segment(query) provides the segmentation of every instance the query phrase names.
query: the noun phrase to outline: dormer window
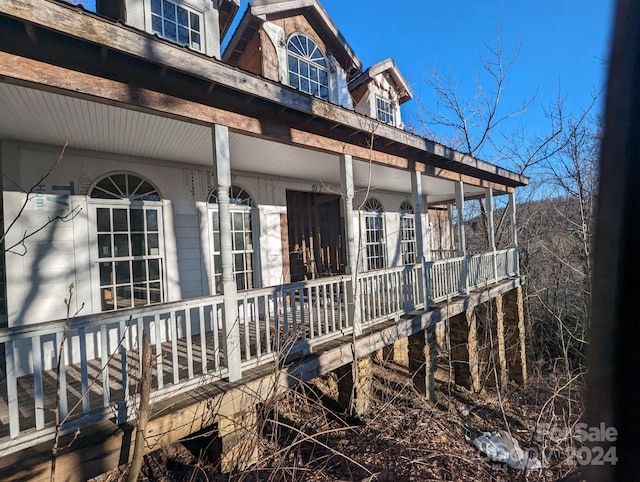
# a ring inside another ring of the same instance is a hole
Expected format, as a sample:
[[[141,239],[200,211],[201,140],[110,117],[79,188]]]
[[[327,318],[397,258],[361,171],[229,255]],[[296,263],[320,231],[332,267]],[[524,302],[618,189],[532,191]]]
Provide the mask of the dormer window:
[[[325,56],[314,41],[305,35],[300,33],[295,33],[290,37],[287,45],[288,55],[288,63],[289,85],[301,91],[324,99],[328,99],[329,93],[329,73]]]
[[[192,9],[167,0],[151,0],[151,13],[152,31],[161,37],[181,45],[185,45],[197,51],[203,51],[202,38],[202,13]]]
[[[376,98],[377,114],[377,119],[380,121],[391,125],[395,125],[395,117],[394,113],[393,104],[387,100],[381,97],[377,96]]]

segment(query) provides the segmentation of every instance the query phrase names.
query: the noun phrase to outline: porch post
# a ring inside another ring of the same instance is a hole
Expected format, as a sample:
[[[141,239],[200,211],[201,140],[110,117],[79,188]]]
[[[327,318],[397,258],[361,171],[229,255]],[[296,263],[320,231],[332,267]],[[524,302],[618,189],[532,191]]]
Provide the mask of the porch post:
[[[421,267],[422,271],[421,275],[419,279],[422,284],[419,291],[422,295],[422,300],[426,306],[427,301],[426,290],[426,270],[423,262],[424,258],[423,222],[423,213],[422,176],[421,172],[413,170],[411,180],[412,184],[412,193],[413,203],[415,207],[415,224],[414,228],[416,235],[416,255],[415,264]]]
[[[219,216],[222,276],[222,292],[224,296],[223,345],[225,356],[225,362],[228,369],[229,381],[235,381],[242,378],[241,358],[241,349],[237,299],[237,288],[233,271],[231,220],[229,207],[230,201],[231,176],[228,127],[224,126],[214,125],[212,129],[212,135],[215,177],[216,177]]]
[[[485,190],[485,206],[487,218],[487,222],[488,240],[489,248],[492,252],[492,263],[493,267],[494,281],[497,281],[498,276],[497,267],[494,221],[494,201],[492,188],[490,187]]]
[[[341,185],[341,193],[344,206],[344,211],[345,233],[347,248],[347,259],[346,274],[352,275],[352,290],[349,294],[349,305],[353,307],[353,326],[356,336],[361,334],[362,330],[360,306],[360,294],[358,288],[357,272],[358,254],[353,219],[353,209],[354,189],[352,159],[351,155],[343,154],[339,156]]]
[[[520,276],[519,255],[517,232],[516,209],[516,204],[515,191],[510,193],[509,194],[509,203],[511,219],[512,239],[513,246],[515,247],[515,270],[517,275]]]
[[[458,249],[459,255],[464,257],[463,278],[464,278],[463,285],[465,293],[469,294],[468,263],[463,219],[464,203],[464,186],[462,181],[457,181],[455,184],[456,217],[459,243]]]

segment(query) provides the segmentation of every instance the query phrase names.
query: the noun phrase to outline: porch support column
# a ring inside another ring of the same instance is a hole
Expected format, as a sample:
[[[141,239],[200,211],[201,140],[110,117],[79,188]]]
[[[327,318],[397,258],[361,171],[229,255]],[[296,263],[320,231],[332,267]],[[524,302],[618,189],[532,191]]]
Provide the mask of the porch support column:
[[[411,180],[412,182],[412,195],[415,212],[414,218],[415,222],[414,231],[416,235],[416,255],[415,264],[421,267],[421,276],[417,277],[421,285],[418,291],[422,296],[422,300],[417,300],[418,303],[423,303],[427,304],[426,285],[426,274],[425,267],[423,262],[424,258],[423,220],[422,175],[420,171],[413,171]]]
[[[477,321],[476,313],[474,308],[469,308],[465,311],[452,317],[448,320],[450,331],[451,357],[455,384],[466,388],[475,392],[479,392],[481,387],[480,378],[480,357],[478,344]]]
[[[348,301],[349,313],[352,313],[354,332],[356,336],[362,334],[362,329],[360,305],[360,294],[358,288],[357,272],[358,256],[355,232],[353,218],[353,209],[354,189],[352,159],[351,155],[343,154],[339,156],[341,183],[341,192],[344,205],[344,211],[345,233],[347,248],[347,259],[346,274],[352,275],[352,289],[348,296]]]
[[[494,204],[493,191],[491,187],[488,187],[485,192],[485,207],[487,219],[488,242],[489,250],[493,253],[492,258],[492,263],[494,280],[497,280],[498,276],[497,268],[496,247],[495,238],[494,215]]]
[[[338,368],[335,371],[338,381],[338,404],[345,412],[352,416],[364,416],[368,411],[371,403],[372,391],[372,361],[370,355]]]
[[[455,181],[455,187],[456,217],[459,244],[458,249],[459,255],[464,257],[463,278],[461,287],[467,295],[469,292],[468,265],[463,217],[464,205],[464,186],[462,181]]]
[[[214,165],[217,187],[218,206],[219,214],[222,278],[222,292],[224,296],[223,345],[225,356],[225,362],[228,369],[229,382],[242,379],[240,333],[239,326],[237,299],[237,288],[233,272],[232,239],[230,209],[231,170],[230,165],[229,138],[228,127],[216,125],[212,129],[212,138],[214,150]]]
[[[484,317],[483,321],[486,337],[486,346],[483,350],[485,363],[482,364],[487,368],[486,381],[489,386],[496,386],[496,377],[492,369],[496,368],[498,384],[501,388],[505,388],[509,379],[505,345],[505,333],[504,310],[503,296],[498,294],[495,298],[483,304],[480,313]]]
[[[518,241],[517,232],[516,209],[516,203],[515,192],[511,192],[513,193],[509,193],[509,208],[511,220],[512,243],[515,248],[515,271],[518,277],[520,275],[519,256]]]
[[[260,428],[258,422],[257,410],[253,407],[245,411],[227,416],[219,416],[217,421],[218,435],[218,443],[213,445],[214,455],[220,462],[220,469],[222,473],[230,473],[237,470],[242,471],[259,461],[259,444]]]
[[[435,402],[435,372],[437,367],[436,358],[436,353],[437,347],[435,326],[432,325],[408,337],[408,342],[409,372],[411,373],[415,389],[430,400]]]
[[[523,299],[523,291],[521,286],[518,287],[504,294],[504,300],[505,346],[509,379],[514,381],[519,384],[526,382],[528,376],[526,356],[525,331]]]

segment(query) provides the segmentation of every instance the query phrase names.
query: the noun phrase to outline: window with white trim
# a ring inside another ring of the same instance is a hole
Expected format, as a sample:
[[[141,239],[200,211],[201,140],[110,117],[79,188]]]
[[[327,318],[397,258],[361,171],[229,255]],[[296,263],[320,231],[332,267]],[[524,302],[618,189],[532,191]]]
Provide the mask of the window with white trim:
[[[146,305],[162,302],[164,297],[163,274],[162,215],[162,206],[160,193],[150,182],[134,174],[128,173],[114,173],[104,177],[93,186],[89,194],[95,214],[96,239],[101,311],[106,311]]]
[[[231,186],[230,205],[232,241],[233,270],[238,290],[246,290],[254,287],[253,270],[253,262],[254,254],[252,226],[251,219],[252,209],[254,205],[252,198],[244,189],[237,186]],[[215,293],[221,293],[222,289],[221,275],[222,276],[218,204],[217,191],[214,191],[209,198],[210,216],[212,231],[214,278]]]
[[[389,101],[379,96],[376,96],[377,119],[382,122],[392,125],[395,125],[395,119],[394,108],[393,104]]]
[[[203,51],[202,38],[202,28],[203,22],[202,13],[185,6],[166,0],[151,0],[151,17],[152,31],[161,37],[181,45],[185,45],[197,51]]]
[[[408,201],[404,201],[400,207],[400,227],[401,255],[403,264],[408,265],[415,264],[416,256],[416,243],[415,220],[415,216],[413,206]]]
[[[386,265],[385,258],[384,227],[383,208],[381,203],[376,199],[368,199],[364,206],[366,256],[367,270],[383,269]]]
[[[289,39],[287,46],[288,56],[288,71],[289,85],[301,91],[324,99],[328,99],[329,93],[329,71],[327,66],[327,62],[324,55],[315,42],[307,36],[301,33],[294,33]]]

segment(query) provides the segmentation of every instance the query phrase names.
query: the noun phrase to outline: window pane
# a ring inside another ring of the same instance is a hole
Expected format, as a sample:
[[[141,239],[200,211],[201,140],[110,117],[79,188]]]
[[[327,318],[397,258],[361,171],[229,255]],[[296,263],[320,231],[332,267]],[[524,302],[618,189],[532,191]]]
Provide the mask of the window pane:
[[[200,34],[191,32],[191,46],[195,49],[200,50],[201,48],[201,38]]]
[[[156,234],[148,234],[147,237],[148,246],[148,250],[147,254],[152,256],[156,256],[160,254],[159,249],[159,242],[158,235]],[[144,251],[144,246],[143,249]]]
[[[220,235],[218,232],[214,232],[213,236],[214,250],[215,251],[219,252],[221,248],[220,245]]]
[[[117,174],[110,177],[111,181],[109,179],[105,179],[111,184],[111,190],[119,191],[125,198],[128,193],[126,178],[126,174]],[[115,183],[115,188],[113,187]]]
[[[234,238],[234,244],[233,249],[236,250],[243,250],[245,249],[244,244],[244,236],[242,232],[235,232],[234,235],[233,240]]]
[[[107,232],[111,230],[110,217],[110,210],[105,208],[97,208],[97,226],[99,232]]]
[[[115,309],[114,302],[114,297],[112,288],[101,288],[101,311],[107,311]]]
[[[129,261],[115,262],[116,280],[116,284],[126,283],[130,283],[130,266]]]
[[[160,283],[150,283],[149,285],[150,297],[150,303],[160,303],[162,300]]]
[[[133,282],[143,282],[147,280],[146,273],[146,261],[142,260],[132,261],[133,277]]]
[[[152,31],[161,35],[162,35],[163,32],[162,27],[163,23],[161,18],[157,16],[153,15],[152,16]]]
[[[191,26],[190,24],[190,26],[192,30],[199,32],[200,30],[200,18],[197,14],[193,13],[190,13]]]
[[[137,234],[131,234],[131,240],[132,256],[141,256],[145,255],[145,235],[141,233]],[[158,236],[156,235],[149,235],[152,236]]]
[[[324,99],[328,99],[328,88],[323,86],[320,90],[320,97]]]
[[[162,15],[161,4],[161,0],[151,0],[151,8],[152,12],[158,15]]]
[[[177,21],[179,25],[183,26],[188,27],[189,23],[188,22],[188,11],[182,7],[178,6],[177,9]]]
[[[189,43],[189,33],[186,27],[178,27],[178,43],[182,45],[188,45]]]
[[[118,235],[114,235],[114,256],[117,257],[129,256],[129,244],[128,235],[124,234],[120,234]]]
[[[305,62],[300,62],[300,73],[301,77],[309,77],[309,65]]]
[[[239,212],[233,212],[232,214],[233,220],[232,218],[233,224],[233,228],[231,229],[238,230],[242,230],[243,228],[243,213]]]
[[[310,90],[309,85],[309,81],[305,78],[301,78],[300,81],[300,89],[301,91],[309,93]]]
[[[112,262],[101,262],[100,265],[100,282],[101,286],[113,284]]]
[[[160,278],[160,261],[157,259],[153,259],[148,261],[148,279],[151,280],[159,280]]]
[[[290,74],[289,77],[289,82],[290,86],[296,89],[300,88],[299,87],[299,79],[298,75],[294,74]]]
[[[134,306],[142,306],[148,304],[147,293],[147,284],[138,284],[133,287]]]
[[[98,255],[100,258],[111,257],[111,235],[107,234],[99,234],[98,237],[98,247],[99,253]]]
[[[113,209],[113,231],[128,231],[127,209]]]
[[[130,286],[126,286],[122,287],[116,287],[117,304],[117,308],[119,309],[131,307],[131,290]]]
[[[246,289],[245,286],[245,280],[244,273],[237,273],[236,276],[237,289],[242,290]]]
[[[243,254],[235,254],[234,257],[234,270],[237,271],[243,271],[244,269],[244,258]]]
[[[157,231],[158,229],[158,214],[156,210],[146,210],[147,224],[147,230],[150,231]]]
[[[164,24],[164,36],[168,39],[176,41],[176,24],[165,19]]]
[[[164,17],[171,20],[175,20],[176,16],[175,15],[175,5],[165,0],[164,2],[163,0],[163,9]]]
[[[212,227],[214,231],[218,231],[219,229],[219,215],[218,211],[212,211]]]
[[[142,209],[131,209],[129,214],[130,216],[130,227],[131,231],[144,231],[144,213]]]

